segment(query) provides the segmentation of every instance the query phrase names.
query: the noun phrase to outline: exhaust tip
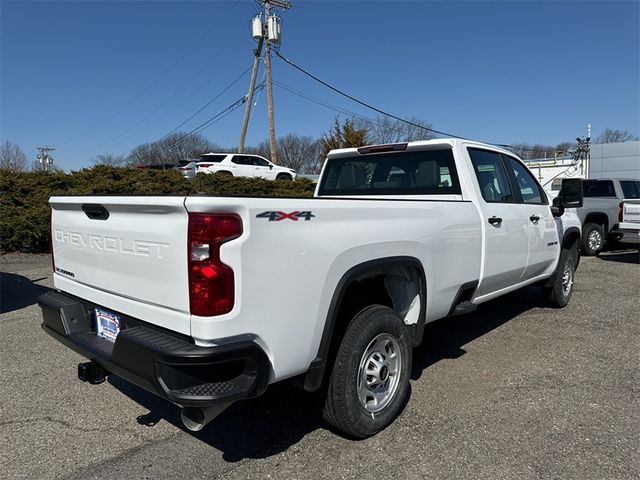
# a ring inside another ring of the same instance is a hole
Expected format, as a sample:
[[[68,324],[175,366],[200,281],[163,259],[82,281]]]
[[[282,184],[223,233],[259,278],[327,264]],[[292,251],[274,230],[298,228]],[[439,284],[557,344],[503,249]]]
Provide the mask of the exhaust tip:
[[[181,419],[185,427],[192,432],[197,432],[201,430],[221,413],[234,402],[222,402],[211,406],[202,408],[196,407],[183,407],[181,413]]]
[[[205,416],[203,410],[199,408],[191,407],[183,407],[181,413],[181,419],[185,427],[189,430],[195,432],[199,431],[206,425],[205,420]]]

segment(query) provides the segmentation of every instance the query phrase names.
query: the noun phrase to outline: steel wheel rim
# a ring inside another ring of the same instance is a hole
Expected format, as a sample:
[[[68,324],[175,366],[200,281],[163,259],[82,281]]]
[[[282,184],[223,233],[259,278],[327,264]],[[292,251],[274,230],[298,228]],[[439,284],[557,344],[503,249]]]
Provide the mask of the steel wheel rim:
[[[563,294],[566,298],[568,296],[572,288],[573,280],[573,273],[569,262],[566,262],[563,270],[562,277],[562,288]]]
[[[593,230],[589,233],[588,238],[589,246],[592,251],[594,251],[600,249],[602,245],[602,238],[600,234],[597,230]]]
[[[402,353],[399,341],[389,333],[382,333],[375,337],[369,344],[362,355],[358,371],[357,386],[359,400],[362,406],[370,413],[377,413],[384,409],[393,399],[398,388],[400,377],[402,373]]]

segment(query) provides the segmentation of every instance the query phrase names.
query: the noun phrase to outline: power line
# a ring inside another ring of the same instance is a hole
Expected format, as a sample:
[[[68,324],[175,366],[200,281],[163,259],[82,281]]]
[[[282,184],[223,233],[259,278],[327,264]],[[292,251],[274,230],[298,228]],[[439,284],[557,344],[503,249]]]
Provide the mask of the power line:
[[[188,132],[182,135],[177,139],[166,145],[158,145],[157,148],[163,152],[168,152],[170,148],[172,148],[178,145],[189,136],[199,132],[211,126],[220,121],[242,105],[246,100],[246,96],[243,96],[218,113]],[[255,90],[259,90],[264,88],[266,84],[262,83],[256,87]],[[170,132],[155,142],[154,143],[158,142],[168,137],[173,132]],[[143,156],[142,159],[145,160],[151,158],[148,156]]]
[[[186,123],[195,117],[227,91],[234,85],[251,70],[252,67],[250,66],[237,77],[220,92],[193,114],[168,133],[165,137],[169,135],[177,130]]]
[[[351,95],[324,81],[308,71],[283,56],[279,51],[275,51],[276,55],[286,63],[323,85],[341,95],[363,106],[383,115],[397,120],[408,125],[422,129],[430,132],[449,137],[453,137],[460,138],[464,140],[472,140],[458,135],[433,129],[410,121],[380,109],[361,100]],[[493,142],[485,142],[485,143],[513,150],[520,150],[538,152],[545,152],[549,149],[530,148],[524,147],[519,147],[507,144],[501,144]]]
[[[163,101],[157,105],[155,109],[136,123],[118,135],[102,143],[88,147],[84,147],[77,150],[89,150],[115,144],[120,139],[125,140],[138,134],[151,127],[177,109],[181,104],[177,105],[166,112],[146,126],[133,132],[132,135],[126,135],[131,132],[144,123],[163,107],[177,96],[181,92],[207,68],[235,39],[238,35],[236,33],[228,43],[224,46],[194,75],[181,87]],[[218,76],[224,69],[216,70],[216,74],[184,99],[190,98],[212,80]],[[233,61],[227,64],[225,68],[229,66]]]
[[[210,28],[186,50],[184,54],[175,61],[154,80],[145,87],[122,107],[102,121],[93,127],[74,137],[58,144],[58,146],[67,144],[80,138],[96,130],[124,111],[132,104],[140,98],[170,72],[174,68],[203,40],[219,25],[222,21],[242,0],[237,0],[230,8],[226,10]]]
[[[324,101],[311,96],[299,90],[292,87],[286,85],[281,82],[273,80],[273,83],[278,87],[292,94],[305,99],[313,103],[317,104],[326,108],[342,114],[373,121],[374,120],[360,115],[356,113],[331,104]]]
[[[117,143],[119,139],[125,140],[135,136],[154,125],[161,120],[173,112],[179,105],[166,112],[148,125],[140,129],[125,137],[124,136],[134,128],[139,125],[160,109],[161,106],[167,103],[167,100],[161,104],[142,120],[135,125],[124,132],[102,143],[96,145],[68,150],[89,150],[99,148]],[[246,70],[237,78],[217,95],[207,103],[207,104],[169,133],[171,133],[188,121],[203,110],[235,84],[242,76],[246,75],[248,70]],[[196,93],[201,90],[204,86],[220,74],[222,70],[218,70],[216,74],[195,91],[186,97],[185,100],[192,97]],[[226,69],[233,61],[225,66]],[[175,97],[178,92],[168,99]]]
[[[322,80],[308,71],[289,60],[277,51],[275,51],[276,55],[286,63],[323,85],[341,95],[346,97],[355,102],[385,116],[392,118],[409,125],[444,136],[461,138],[467,140],[466,138],[456,135],[426,127],[422,125],[415,123],[385,111],[371,105],[350,95],[334,86]]]

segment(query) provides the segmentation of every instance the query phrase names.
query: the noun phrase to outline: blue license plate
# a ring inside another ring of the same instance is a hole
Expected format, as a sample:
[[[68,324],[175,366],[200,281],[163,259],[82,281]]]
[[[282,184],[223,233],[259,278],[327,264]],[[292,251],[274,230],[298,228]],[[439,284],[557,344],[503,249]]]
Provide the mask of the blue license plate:
[[[112,312],[96,308],[95,309],[96,331],[97,335],[109,341],[114,342],[120,330],[122,324],[120,316]]]

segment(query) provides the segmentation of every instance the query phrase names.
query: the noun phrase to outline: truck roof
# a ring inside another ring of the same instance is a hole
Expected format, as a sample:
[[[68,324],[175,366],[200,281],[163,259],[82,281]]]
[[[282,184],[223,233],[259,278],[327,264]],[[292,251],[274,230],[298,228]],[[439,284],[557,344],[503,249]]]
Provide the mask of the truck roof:
[[[445,138],[441,139],[424,140],[387,144],[390,146],[406,145],[406,150],[420,150],[420,149],[446,145],[452,147],[462,144],[469,146],[484,148],[502,152],[520,158],[517,154],[504,148],[498,146],[476,141],[460,138]],[[384,145],[367,145],[362,147],[354,147],[337,149],[331,150],[328,154],[328,158],[336,158],[363,154],[359,151],[364,148],[379,147]]]

